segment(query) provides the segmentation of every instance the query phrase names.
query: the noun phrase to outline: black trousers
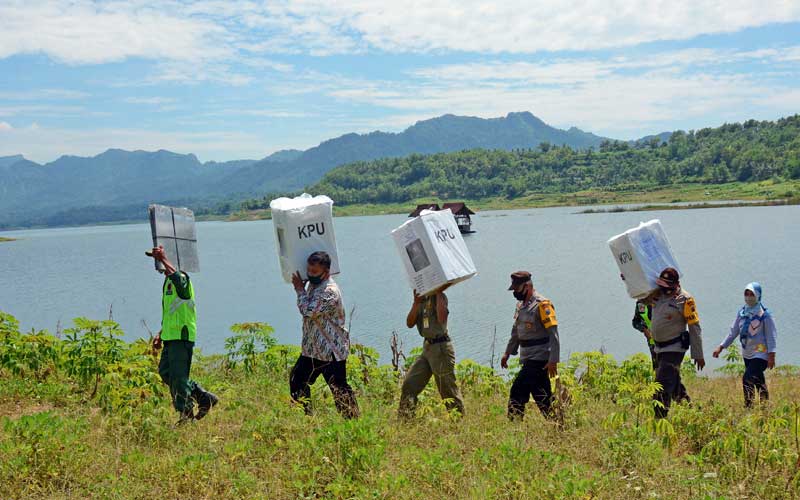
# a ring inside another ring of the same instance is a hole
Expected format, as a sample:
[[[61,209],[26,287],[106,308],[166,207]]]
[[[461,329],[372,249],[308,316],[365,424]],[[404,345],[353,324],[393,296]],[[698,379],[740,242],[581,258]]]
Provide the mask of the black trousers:
[[[758,392],[761,400],[764,401],[768,400],[769,396],[764,373],[767,368],[767,361],[759,358],[744,359],[745,367],[745,371],[742,378],[745,404],[746,407],[751,407],[755,398],[755,393]]]
[[[541,413],[548,418],[552,417],[552,402],[553,398],[549,376],[545,367],[548,361],[544,360],[528,360],[523,362],[522,368],[512,383],[508,405],[508,419],[524,418],[525,406],[532,396]]]
[[[290,392],[293,399],[302,404],[307,415],[312,413],[310,402],[311,392],[311,387],[321,374],[331,390],[338,412],[346,418],[355,418],[359,416],[359,410],[354,391],[348,383],[346,375],[346,361],[324,361],[300,355],[292,370],[290,376]]]
[[[654,394],[654,400],[661,402],[664,408],[655,407],[655,416],[658,418],[663,418],[667,416],[671,401],[681,402],[690,400],[685,387],[682,383],[680,373],[680,368],[684,358],[685,352],[664,352],[656,354],[656,381],[661,384],[662,388]]]

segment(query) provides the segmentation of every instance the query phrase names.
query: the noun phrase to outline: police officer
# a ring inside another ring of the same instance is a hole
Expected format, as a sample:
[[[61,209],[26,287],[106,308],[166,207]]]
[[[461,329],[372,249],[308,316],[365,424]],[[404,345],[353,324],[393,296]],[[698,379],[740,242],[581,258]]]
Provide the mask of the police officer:
[[[424,297],[415,292],[412,306],[407,316],[407,328],[415,328],[424,339],[422,353],[409,370],[403,382],[399,410],[399,415],[404,418],[413,416],[419,394],[426,386],[433,375],[438,390],[448,409],[456,409],[462,416],[464,412],[464,403],[455,375],[455,357],[453,344],[448,334],[447,320],[449,315],[448,300],[444,292],[450,285],[446,285]]]
[[[146,253],[164,266],[158,271],[166,275],[162,287],[162,327],[154,339],[154,348],[159,349],[163,347],[158,369],[162,381],[169,386],[174,408],[180,413],[179,424],[195,419],[202,419],[219,401],[218,397],[212,393],[204,390],[199,384],[189,378],[197,327],[194,289],[187,273],[177,270],[167,257],[163,247],[159,246]],[[198,413],[194,414],[194,401],[198,403]]]
[[[560,357],[560,347],[556,316],[553,304],[546,298],[538,294],[533,286],[530,273],[526,271],[517,271],[511,275],[511,285],[509,289],[517,300],[511,336],[501,361],[502,368],[508,368],[508,358],[519,351],[522,367],[511,387],[508,405],[508,419],[523,418],[526,405],[532,395],[537,406],[545,417],[552,418],[552,402],[553,398],[550,378],[557,376],[557,367]]]
[[[656,365],[655,343],[653,339],[651,331],[652,321],[652,297],[647,297],[636,302],[635,310],[632,322],[633,328],[643,333],[646,339],[651,358],[653,368],[655,371]]]
[[[666,418],[671,401],[689,401],[689,397],[681,382],[680,369],[686,351],[691,348],[691,357],[699,371],[705,367],[702,345],[701,329],[694,299],[689,292],[681,288],[678,271],[673,268],[666,268],[660,274],[656,282],[659,289],[653,296],[651,332],[655,343],[656,365],[656,380],[663,387],[654,395],[654,399],[664,405],[655,407],[656,418]]]

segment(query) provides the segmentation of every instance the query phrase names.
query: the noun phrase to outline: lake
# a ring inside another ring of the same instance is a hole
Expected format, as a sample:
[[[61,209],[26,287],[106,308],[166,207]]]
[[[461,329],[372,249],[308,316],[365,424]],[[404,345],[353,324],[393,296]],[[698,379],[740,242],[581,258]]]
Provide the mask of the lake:
[[[652,218],[660,218],[684,273],[683,284],[696,298],[704,334],[705,356],[713,368],[722,363],[711,359],[711,351],[723,337],[742,302],[743,287],[753,279],[763,283],[765,304],[775,315],[779,333],[778,363],[800,363],[800,347],[791,313],[798,290],[800,235],[800,206],[781,206],[579,215],[575,207],[483,212],[474,218],[476,233],[464,236],[480,274],[449,289],[450,327],[458,358],[488,363],[495,329],[497,356],[501,355],[509,335],[515,303],[508,288],[510,273],[521,268],[532,272],[537,290],[551,299],[557,308],[563,360],[572,352],[602,348],[619,358],[647,350],[642,335],[630,327],[635,303],[627,295],[606,241],[612,236]],[[149,224],[14,231],[1,234],[19,240],[0,244],[0,309],[15,315],[25,329],[66,329],[74,317],[108,318],[110,310],[130,339],[148,336],[143,321],[154,331],[159,329],[162,279],[143,252],[151,245]],[[280,277],[271,221],[248,222],[204,222],[197,225],[202,271],[192,276],[197,296],[199,329],[197,346],[205,353],[221,353],[232,322],[261,321],[274,325],[279,342],[299,344],[301,332],[294,291]],[[398,331],[406,352],[422,343],[416,331],[405,328],[405,318],[413,297],[389,232],[407,219],[402,215],[335,218],[342,274],[337,277],[349,312],[353,307],[352,339],[379,350],[383,363],[389,363],[391,331]]]

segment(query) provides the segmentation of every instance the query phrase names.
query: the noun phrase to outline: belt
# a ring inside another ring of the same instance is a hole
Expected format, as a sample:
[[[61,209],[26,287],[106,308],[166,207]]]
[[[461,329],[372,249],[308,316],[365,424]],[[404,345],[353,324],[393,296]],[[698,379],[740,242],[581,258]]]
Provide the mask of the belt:
[[[663,342],[655,341],[655,345],[660,348],[664,348],[679,342],[682,341],[684,335],[688,335],[688,331],[684,331],[679,334],[674,338]]]
[[[446,335],[438,337],[425,339],[428,343],[432,345],[451,341],[450,337],[447,335]]]
[[[520,340],[518,344],[522,347],[531,347],[541,345],[548,344],[550,340],[549,336],[547,337],[538,338],[532,339]]]

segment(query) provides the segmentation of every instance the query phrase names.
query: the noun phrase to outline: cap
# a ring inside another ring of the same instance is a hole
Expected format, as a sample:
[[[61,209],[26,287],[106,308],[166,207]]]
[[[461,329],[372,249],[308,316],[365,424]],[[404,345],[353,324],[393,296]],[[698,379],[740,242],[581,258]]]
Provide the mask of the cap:
[[[514,290],[518,286],[523,283],[527,282],[531,280],[531,274],[526,271],[518,271],[511,274],[511,278],[512,282],[508,290]]]
[[[671,288],[679,284],[679,274],[677,270],[670,267],[665,269],[660,273],[659,277],[656,281],[656,285],[663,287]]]

